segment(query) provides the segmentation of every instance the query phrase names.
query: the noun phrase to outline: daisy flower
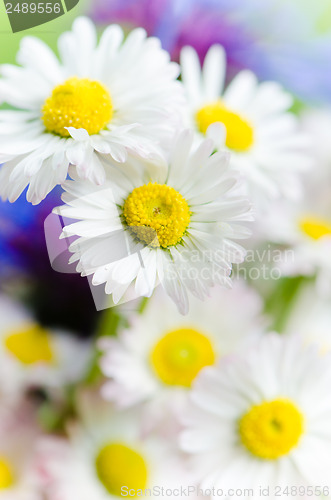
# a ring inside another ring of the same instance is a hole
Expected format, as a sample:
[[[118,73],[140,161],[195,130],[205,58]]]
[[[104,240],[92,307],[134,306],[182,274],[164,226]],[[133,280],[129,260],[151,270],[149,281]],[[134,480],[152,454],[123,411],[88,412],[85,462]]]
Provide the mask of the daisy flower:
[[[27,405],[20,402],[17,407],[11,409],[5,412],[2,404],[1,406],[0,423],[0,500],[40,500],[44,499],[41,489],[42,484],[40,478],[37,467],[36,452],[37,443],[40,437],[40,432],[35,424],[31,410]]]
[[[205,136],[213,138],[217,149],[225,147],[232,152],[231,162],[234,167],[240,170],[250,183],[250,189],[258,200],[282,195],[293,196],[298,194],[298,172],[310,165],[305,149],[307,138],[297,132],[297,120],[288,110],[292,103],[292,98],[276,82],[265,82],[259,84],[254,74],[249,71],[241,71],[224,91],[226,72],[225,52],[222,46],[214,45],[208,50],[202,70],[198,56],[192,47],[186,46],[181,53],[182,78],[186,91],[189,105],[187,120],[196,131],[198,136]]]
[[[114,413],[109,405],[103,406],[98,399],[89,395],[87,401],[89,409],[84,411],[82,423],[70,427],[68,441],[56,439],[47,439],[40,445],[38,454],[45,480],[45,487],[49,500],[71,500],[76,497],[85,500],[103,500],[121,498],[126,496],[167,497],[174,498],[174,496],[162,494],[161,488],[175,488],[185,480],[185,468],[180,457],[173,450],[169,442],[155,437],[142,437],[139,427],[140,412],[124,412]],[[154,494],[154,487],[158,488],[159,495]]]
[[[275,203],[259,222],[257,228],[264,237],[275,243],[288,246],[284,252],[284,256],[279,266],[284,275],[295,276],[295,275],[316,276],[317,280],[316,284],[318,292],[322,295],[329,295],[331,291],[331,264],[330,260],[331,244],[331,221],[330,212],[331,206],[330,201],[331,189],[324,176],[320,182],[306,191],[305,197],[302,203],[292,203],[284,201]]]
[[[27,200],[37,205],[55,186],[65,181],[69,164],[75,165],[78,175],[100,185],[105,181],[104,155],[110,156],[119,162],[125,161],[128,150],[149,157],[158,157],[159,145],[164,145],[172,135],[182,96],[176,63],[171,63],[169,54],[161,49],[160,42],[155,38],[146,39],[146,32],[142,29],[133,30],[123,43],[123,30],[117,25],[108,26],[97,45],[97,36],[93,23],[87,18],[79,18],[74,21],[72,31],[60,35],[58,46],[60,61],[43,42],[33,37],[24,37],[17,58],[20,67],[9,65],[1,66],[0,94],[3,101],[17,109],[0,111],[0,162],[6,163],[0,170],[0,196],[14,202],[28,185]]]
[[[246,199],[233,193],[233,189],[237,186],[237,175],[229,169],[227,152],[212,155],[213,142],[205,139],[196,150],[192,150],[193,134],[189,131],[184,131],[176,138],[168,165],[163,170],[155,163],[129,156],[124,168],[110,170],[111,181],[99,188],[87,181],[68,181],[63,185],[65,192],[63,199],[66,204],[54,211],[59,215],[80,221],[64,227],[63,236],[80,236],[69,248],[74,253],[72,261],[79,261],[77,270],[84,275],[93,275],[93,285],[105,284],[105,294],[112,294],[113,302],[118,303],[132,283],[135,295],[149,297],[159,281],[184,314],[189,310],[188,291],[200,299],[207,297],[209,288],[217,284],[230,285],[231,263],[243,261],[245,250],[231,240],[248,237],[248,229],[236,223],[252,219],[250,204]]]
[[[291,308],[291,310],[284,329],[284,333],[291,335],[293,334],[300,335],[305,343],[309,344],[313,343],[318,345],[321,353],[331,352],[331,333],[330,329],[331,321],[330,298],[319,296],[316,292],[314,284],[309,283],[302,287]]]
[[[186,397],[188,389],[202,368],[213,364],[221,357],[245,348],[254,340],[260,336],[262,329],[261,313],[262,309],[262,301],[255,291],[243,283],[236,281],[232,290],[214,289],[206,303],[194,299],[191,304],[190,313],[183,317],[172,302],[168,301],[164,292],[159,287],[150,300],[144,313],[131,318],[129,327],[119,332],[118,338],[103,337],[99,346],[104,352],[100,364],[103,374],[111,379],[103,385],[102,392],[103,398],[116,402],[119,407],[126,407],[145,401],[161,408],[163,400],[171,405]],[[238,319],[237,310],[241,311]],[[169,417],[169,411],[165,414]]]
[[[24,391],[34,387],[44,387],[50,389],[60,388],[64,385],[72,383],[80,379],[87,368],[90,357],[89,345],[85,342],[74,339],[68,333],[59,331],[49,331],[38,324],[24,308],[6,297],[0,295],[0,394],[7,399],[18,398]]]
[[[311,137],[313,153],[313,159],[315,163],[309,181],[320,183],[321,181],[321,177],[327,178],[327,182],[330,183],[331,146],[329,139],[329,131],[331,128],[331,111],[330,107],[308,108],[302,112],[301,116],[302,126],[305,133]]]
[[[240,354],[228,361],[220,362],[218,366],[206,368],[197,378],[191,393],[191,407],[185,418],[185,429],[181,437],[182,448],[192,454],[192,465],[204,488],[215,487],[226,491],[230,488],[251,488],[257,492],[261,486],[270,488],[270,498],[277,498],[276,487],[294,486],[291,496],[302,495],[302,486],[327,485],[331,463],[331,396],[330,391],[331,365],[329,356],[321,357],[316,347],[304,347],[298,337],[282,337],[276,334],[268,334],[244,354]]]

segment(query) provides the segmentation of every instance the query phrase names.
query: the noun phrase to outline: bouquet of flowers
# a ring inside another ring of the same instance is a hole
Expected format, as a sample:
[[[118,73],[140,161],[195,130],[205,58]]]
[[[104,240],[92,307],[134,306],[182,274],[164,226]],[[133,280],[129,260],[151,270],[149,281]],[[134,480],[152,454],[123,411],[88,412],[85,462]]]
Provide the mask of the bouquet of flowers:
[[[71,29],[59,35],[57,56],[39,37],[23,37],[15,65],[2,64],[0,83],[0,197],[1,258],[0,335],[0,500],[104,500],[111,497],[306,497],[328,497],[331,492],[331,308],[331,205],[330,146],[331,114],[312,105],[317,96],[323,100],[327,77],[318,85],[308,80],[307,53],[299,45],[308,32],[308,24],[298,25],[291,40],[283,40],[282,50],[274,45],[282,20],[297,16],[298,6],[282,7],[272,19],[268,47],[254,20],[260,2],[250,0],[242,13],[240,1],[128,2],[95,2],[89,17],[76,17]],[[328,35],[312,37],[308,54],[326,54],[331,45]],[[258,19],[267,21],[271,2],[265,2]],[[91,16],[98,24],[110,21],[99,37]],[[286,72],[295,58],[298,64]],[[283,53],[283,64],[275,63]]]

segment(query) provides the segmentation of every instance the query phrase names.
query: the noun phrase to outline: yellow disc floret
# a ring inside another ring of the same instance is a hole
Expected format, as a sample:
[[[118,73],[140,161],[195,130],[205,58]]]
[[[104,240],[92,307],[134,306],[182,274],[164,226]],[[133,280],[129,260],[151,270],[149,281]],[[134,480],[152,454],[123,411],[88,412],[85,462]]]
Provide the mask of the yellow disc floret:
[[[201,133],[205,134],[209,126],[214,123],[219,122],[223,123],[226,129],[226,146],[230,149],[240,152],[244,152],[249,150],[253,144],[254,140],[254,132],[252,126],[243,118],[225,107],[220,100],[216,102],[202,107],[196,114],[196,122]]]
[[[131,227],[133,232],[139,240],[152,246],[166,248],[180,242],[190,222],[190,210],[187,202],[180,193],[173,188],[167,185],[155,183],[150,183],[134,189],[124,202],[123,211],[124,219],[127,225]]]
[[[208,337],[201,333],[191,328],[182,328],[167,333],[155,346],[151,354],[151,363],[154,370],[157,375],[165,384],[189,387],[202,368],[213,364],[215,360],[215,354],[211,343]]]
[[[101,83],[87,79],[79,79],[74,77],[59,85],[54,89],[51,96],[46,100],[42,109],[42,119],[47,131],[64,137],[69,137],[70,135],[66,127],[83,128],[91,135],[99,133],[111,120],[113,113],[112,101],[108,91]]]
[[[12,486],[14,482],[14,478],[11,466],[10,465],[6,459],[2,457],[0,457],[0,491],[8,488]]]
[[[15,358],[25,365],[30,365],[41,362],[47,363],[51,363],[54,359],[50,334],[38,325],[30,325],[12,332],[5,338],[5,346]]]
[[[146,486],[148,473],[146,464],[144,458],[136,451],[120,443],[110,443],[101,449],[96,458],[96,468],[97,474],[104,487],[111,495],[122,496],[121,488],[125,486],[130,490],[143,490]]]
[[[284,399],[271,400],[258,405],[254,405],[240,420],[239,425],[239,432],[242,444],[255,456],[262,459],[274,460],[289,453],[298,443],[304,431],[304,420],[302,415],[298,408],[289,400]]]
[[[299,221],[299,226],[301,230],[306,235],[315,240],[319,240],[321,238],[327,236],[331,236],[331,222],[311,216],[303,218]]]

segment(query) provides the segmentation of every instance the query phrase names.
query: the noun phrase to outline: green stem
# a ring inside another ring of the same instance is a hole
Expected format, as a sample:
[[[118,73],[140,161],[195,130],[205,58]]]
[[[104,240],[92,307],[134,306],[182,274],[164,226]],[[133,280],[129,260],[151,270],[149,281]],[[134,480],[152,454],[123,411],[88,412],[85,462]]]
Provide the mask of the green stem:
[[[272,329],[280,333],[283,332],[294,303],[303,284],[307,283],[307,278],[303,276],[299,276],[297,277],[287,277],[281,279],[278,285],[266,300],[265,309],[266,314],[274,319],[272,326]]]

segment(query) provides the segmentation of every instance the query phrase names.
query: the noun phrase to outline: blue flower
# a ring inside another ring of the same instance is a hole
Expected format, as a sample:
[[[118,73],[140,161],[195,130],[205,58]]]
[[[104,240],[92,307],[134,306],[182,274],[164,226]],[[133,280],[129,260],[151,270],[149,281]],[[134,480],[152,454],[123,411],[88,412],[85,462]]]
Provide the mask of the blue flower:
[[[47,250],[44,232],[44,221],[54,207],[60,204],[61,189],[57,188],[39,205],[34,206],[27,202],[22,195],[14,204],[0,201],[0,288],[5,289],[9,286],[25,299],[36,317],[41,323],[47,326],[72,330],[82,335],[90,335],[94,330],[98,316],[87,280],[83,280],[78,274],[62,274],[54,271],[51,267]]]

